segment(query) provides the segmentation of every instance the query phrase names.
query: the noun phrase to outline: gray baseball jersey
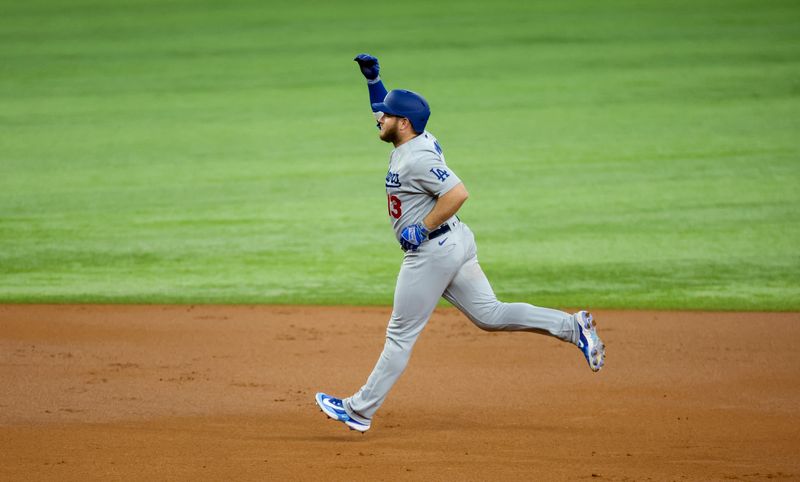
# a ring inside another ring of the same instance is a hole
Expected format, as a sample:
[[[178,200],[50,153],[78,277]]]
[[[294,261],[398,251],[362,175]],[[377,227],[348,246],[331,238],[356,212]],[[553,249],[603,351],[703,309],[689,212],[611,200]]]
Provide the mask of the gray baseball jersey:
[[[387,329],[384,349],[367,381],[356,394],[343,400],[343,406],[349,417],[361,423],[368,424],[405,368],[416,340],[442,297],[452,303],[480,328],[489,331],[526,331],[550,335],[576,344],[578,333],[574,316],[558,310],[534,306],[526,303],[505,303],[498,301],[478,262],[475,240],[469,227],[454,216],[445,223],[451,228],[445,235],[424,241],[417,250],[405,252],[395,288],[393,311]],[[406,226],[421,222],[433,208],[439,197],[462,181],[446,166],[442,150],[435,138],[427,131],[392,150],[386,182],[389,213],[397,238]]]
[[[461,182],[457,175],[446,166],[442,149],[434,136],[426,131],[396,148],[391,152],[386,181],[387,203],[389,216],[396,236],[399,241],[403,229],[407,226],[419,223],[430,213],[439,197]]]

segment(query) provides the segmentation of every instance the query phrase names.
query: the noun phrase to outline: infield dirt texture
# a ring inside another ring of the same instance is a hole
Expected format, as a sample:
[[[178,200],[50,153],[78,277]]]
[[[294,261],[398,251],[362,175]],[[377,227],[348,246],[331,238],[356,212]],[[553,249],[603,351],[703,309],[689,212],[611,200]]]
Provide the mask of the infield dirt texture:
[[[206,2],[153,0],[125,2],[3,2],[0,29],[0,267],[0,301],[352,304],[390,305],[401,253],[388,227],[384,183],[389,147],[378,140],[365,85],[352,56],[365,50],[380,57],[387,86],[421,91],[432,104],[429,128],[472,195],[459,214],[475,232],[483,265],[500,297],[530,300],[543,306],[742,310],[800,310],[800,189],[800,114],[800,5],[797,1],[537,2],[405,2],[401,9],[370,2]]]
[[[796,1],[577,1],[307,2],[148,0],[125,1],[0,1],[0,304],[0,479],[5,480],[725,480],[800,479],[800,142],[800,4]],[[429,126],[472,195],[459,214],[476,234],[481,262],[500,298],[565,309],[590,308],[609,348],[606,369],[593,375],[575,348],[538,335],[484,333],[444,304],[421,336],[408,368],[366,435],[351,433],[316,411],[314,391],[348,396],[363,383],[380,352],[401,254],[387,221],[384,184],[389,146],[378,141],[363,79],[351,58],[362,51],[378,55],[387,87],[413,89],[425,94],[433,109]]]
[[[312,397],[317,389],[346,394],[360,385],[379,354],[388,308],[309,307],[0,306],[0,376],[5,384],[0,399],[0,479],[9,480],[590,480],[730,480],[795,479],[800,476],[797,453],[800,440],[798,314],[596,311],[609,352],[606,369],[593,375],[576,348],[547,338],[524,333],[484,333],[453,309],[437,311],[417,344],[410,366],[365,435],[353,432],[319,412]]]

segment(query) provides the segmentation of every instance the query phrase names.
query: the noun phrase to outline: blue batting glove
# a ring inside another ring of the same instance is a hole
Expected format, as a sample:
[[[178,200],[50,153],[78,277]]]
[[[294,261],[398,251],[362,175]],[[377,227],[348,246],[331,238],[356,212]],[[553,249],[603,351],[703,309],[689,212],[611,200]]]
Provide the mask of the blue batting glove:
[[[423,242],[427,239],[429,232],[421,222],[416,224],[407,226],[402,230],[400,243],[403,250],[407,251],[409,250],[416,251]]]
[[[379,63],[377,58],[371,55],[365,53],[357,55],[354,59],[358,64],[362,73],[368,81],[372,81],[378,78],[380,69]]]

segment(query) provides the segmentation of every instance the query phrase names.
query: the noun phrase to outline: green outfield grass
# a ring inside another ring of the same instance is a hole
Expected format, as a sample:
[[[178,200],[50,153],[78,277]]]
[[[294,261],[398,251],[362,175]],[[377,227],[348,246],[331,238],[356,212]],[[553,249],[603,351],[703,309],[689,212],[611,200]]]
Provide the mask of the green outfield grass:
[[[462,177],[472,196],[460,213],[476,234],[482,263],[500,298],[556,307],[799,310],[800,299],[800,3],[793,1],[689,1],[405,2],[403,7],[377,2],[230,2],[157,0],[121,2],[0,1],[0,302],[121,302],[390,304],[401,253],[389,227],[383,182],[390,147],[377,139],[363,79],[351,57],[364,50],[380,57],[385,85],[421,91],[433,106],[429,130],[441,140],[449,165]]]

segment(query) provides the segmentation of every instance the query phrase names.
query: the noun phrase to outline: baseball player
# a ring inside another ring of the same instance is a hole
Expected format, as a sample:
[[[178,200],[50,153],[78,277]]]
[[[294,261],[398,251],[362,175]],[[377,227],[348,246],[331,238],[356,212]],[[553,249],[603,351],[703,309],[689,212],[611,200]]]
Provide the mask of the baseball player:
[[[455,215],[469,195],[462,181],[446,163],[442,148],[435,137],[425,129],[430,113],[428,102],[418,93],[400,89],[387,92],[380,78],[378,58],[361,53],[355,59],[367,81],[372,109],[380,130],[379,139],[394,145],[385,182],[388,216],[404,255],[396,284],[392,313],[388,326],[383,351],[365,384],[352,397],[341,399],[322,393],[316,393],[316,402],[327,416],[363,433],[369,429],[374,415],[407,365],[413,346],[441,297],[453,304],[481,329],[489,331],[526,331],[548,335],[579,346],[592,371],[599,371],[604,366],[605,346],[597,334],[592,316],[587,310],[573,314],[523,303],[505,303],[498,301],[478,262],[475,240],[471,229]]]

